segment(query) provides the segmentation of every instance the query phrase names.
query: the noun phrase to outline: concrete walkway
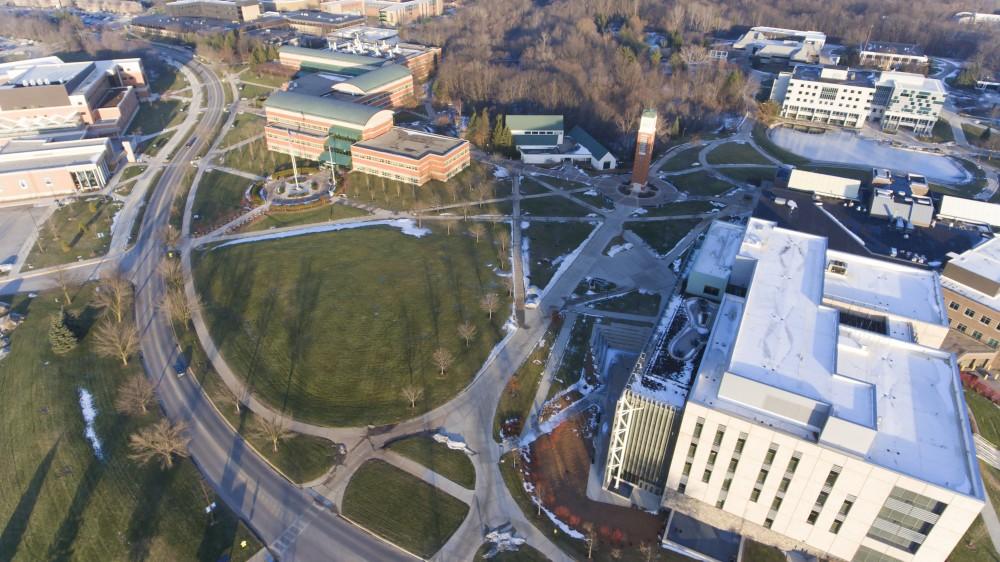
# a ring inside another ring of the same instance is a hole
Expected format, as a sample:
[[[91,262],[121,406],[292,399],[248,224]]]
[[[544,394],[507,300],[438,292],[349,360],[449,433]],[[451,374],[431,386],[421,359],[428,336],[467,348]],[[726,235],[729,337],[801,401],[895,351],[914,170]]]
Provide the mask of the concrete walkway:
[[[521,439],[528,431],[538,431],[538,417],[547,398],[552,384],[554,374],[562,363],[562,359],[571,336],[573,328],[579,315],[573,311],[564,315],[562,327],[556,337],[554,342],[550,342],[550,349],[529,413],[528,421],[522,425]]]

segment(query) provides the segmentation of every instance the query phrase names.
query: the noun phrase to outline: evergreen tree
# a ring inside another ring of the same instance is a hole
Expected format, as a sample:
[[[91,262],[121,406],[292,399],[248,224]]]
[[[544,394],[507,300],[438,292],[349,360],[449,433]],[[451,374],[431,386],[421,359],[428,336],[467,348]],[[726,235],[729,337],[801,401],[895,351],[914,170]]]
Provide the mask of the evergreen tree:
[[[506,146],[504,133],[505,127],[502,118],[498,116],[493,129],[491,137],[491,144],[494,151],[500,153],[504,153]]]
[[[53,314],[50,320],[50,326],[48,336],[53,353],[59,355],[63,355],[68,353],[74,349],[78,343],[75,335],[66,325],[64,312],[60,311],[59,313]]]
[[[478,121],[477,138],[478,142],[476,143],[481,147],[486,148],[489,141],[490,129],[490,115],[488,109],[484,107],[480,112]]]

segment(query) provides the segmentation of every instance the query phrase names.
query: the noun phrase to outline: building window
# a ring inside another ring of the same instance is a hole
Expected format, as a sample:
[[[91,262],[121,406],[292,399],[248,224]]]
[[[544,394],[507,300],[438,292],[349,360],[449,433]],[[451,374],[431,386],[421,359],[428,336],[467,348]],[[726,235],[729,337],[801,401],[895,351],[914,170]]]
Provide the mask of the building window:
[[[701,433],[704,425],[704,418],[698,418],[695,425],[693,436],[695,439],[700,438]]]
[[[964,312],[964,315],[971,318],[974,318],[976,314],[974,310],[970,308],[966,308]]]
[[[968,328],[965,324],[960,323],[956,325],[956,329],[960,332],[964,333],[966,332]]]
[[[714,296],[718,296],[720,293],[719,289],[715,287],[709,285],[705,285],[703,289],[703,293],[707,295]]]
[[[960,305],[957,301],[953,301],[949,303],[949,308],[956,311],[960,309]]]
[[[982,315],[980,319],[980,322],[989,327],[992,323],[992,319],[986,315]]]
[[[996,339],[992,338],[990,338],[987,343],[988,346],[995,349],[999,346],[1000,346],[1000,342]]]
[[[973,330],[972,334],[971,335],[974,339],[981,340],[982,336],[983,338],[983,333],[977,330]]]
[[[929,534],[947,506],[946,504],[899,487],[894,487],[868,532],[868,537],[908,552],[912,554],[916,553]]]

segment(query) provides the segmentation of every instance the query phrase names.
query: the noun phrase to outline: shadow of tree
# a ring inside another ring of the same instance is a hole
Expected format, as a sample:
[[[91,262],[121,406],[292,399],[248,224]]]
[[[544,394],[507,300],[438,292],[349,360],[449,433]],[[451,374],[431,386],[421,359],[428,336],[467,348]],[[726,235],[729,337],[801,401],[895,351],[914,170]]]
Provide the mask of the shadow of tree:
[[[13,559],[27,530],[29,520],[36,504],[43,484],[50,469],[61,439],[61,435],[52,446],[46,455],[38,465],[32,478],[7,522],[0,537],[0,559]]]

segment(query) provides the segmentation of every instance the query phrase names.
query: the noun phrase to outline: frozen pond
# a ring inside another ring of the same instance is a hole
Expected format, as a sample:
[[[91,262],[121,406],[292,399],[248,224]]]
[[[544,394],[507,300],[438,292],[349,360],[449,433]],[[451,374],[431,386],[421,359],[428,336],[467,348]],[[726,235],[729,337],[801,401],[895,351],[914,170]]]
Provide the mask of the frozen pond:
[[[774,143],[782,148],[807,158],[838,163],[891,168],[899,172],[921,174],[933,181],[948,183],[963,183],[972,179],[961,165],[948,157],[897,148],[861,137],[856,133],[844,130],[828,131],[821,134],[815,134],[799,131],[786,127],[776,127],[770,131],[770,137]]]

